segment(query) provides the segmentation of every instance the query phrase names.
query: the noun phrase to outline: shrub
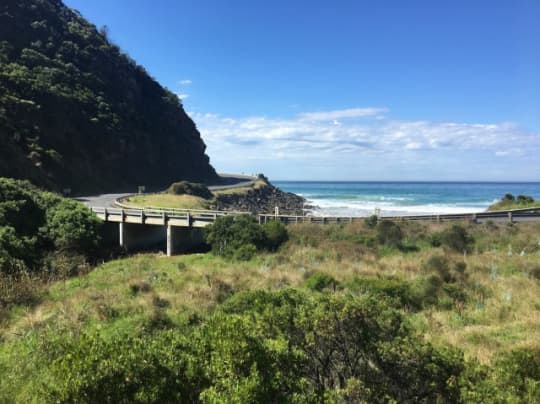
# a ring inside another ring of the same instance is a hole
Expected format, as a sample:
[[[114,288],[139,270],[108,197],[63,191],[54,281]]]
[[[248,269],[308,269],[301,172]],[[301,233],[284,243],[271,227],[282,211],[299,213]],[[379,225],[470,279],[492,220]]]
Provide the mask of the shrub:
[[[180,181],[170,185],[167,191],[168,193],[176,195],[191,195],[200,197],[206,199],[211,199],[213,196],[212,192],[203,184],[197,183],[193,183],[185,181]]]
[[[516,199],[518,203],[523,204],[533,203],[534,202],[534,198],[530,197],[532,196],[524,195],[518,195]]]
[[[308,277],[304,285],[309,289],[320,292],[327,288],[331,287],[335,290],[337,285],[337,281],[332,277],[326,274],[320,273],[315,273]]]
[[[367,217],[364,222],[365,222],[366,226],[370,228],[374,228],[377,224],[379,219],[377,215],[372,215],[368,217]]]
[[[46,215],[48,234],[57,249],[77,251],[80,252],[93,252],[99,246],[101,222],[90,210],[83,205],[74,201],[66,199],[62,199],[57,203],[47,210]]]
[[[409,401],[413,402],[425,400],[432,403],[438,400],[459,401],[459,387],[450,381],[459,376],[463,368],[463,359],[457,351],[448,349],[436,349],[415,337],[399,312],[391,308],[386,300],[380,296],[368,296],[354,297],[336,294],[307,294],[291,289],[276,292],[242,292],[232,298],[235,315],[252,317],[261,328],[252,325],[250,329],[258,329],[262,337],[284,338],[283,343],[289,353],[299,352],[299,358],[290,357],[284,362],[271,361],[266,367],[278,372],[284,364],[289,366],[286,371],[294,374],[295,384],[305,386],[302,390],[304,401],[316,402],[337,389],[344,389],[362,386],[363,402]],[[224,307],[229,314],[232,306],[226,302]],[[317,394],[309,400],[310,394]]]
[[[447,230],[442,233],[441,238],[442,244],[452,250],[459,252],[469,251],[474,242],[473,238],[462,225],[454,224]]]
[[[250,215],[242,215],[238,216],[226,216],[220,217],[211,225],[205,227],[205,238],[215,254],[231,258],[233,257],[240,260],[247,260],[251,259],[257,250],[263,249],[276,250],[288,237],[288,233],[286,228],[281,222],[270,222],[262,226]]]
[[[153,337],[135,337],[127,335],[114,335],[108,339],[97,333],[84,333],[76,338],[67,335],[55,338],[55,358],[51,365],[53,380],[44,386],[42,394],[52,402],[196,402],[201,389],[194,389],[201,383],[202,375],[187,372],[191,340],[180,333],[174,334],[163,332]],[[63,351],[70,354],[62,355]]]
[[[282,223],[278,221],[270,221],[262,226],[265,238],[265,245],[269,250],[273,251],[277,250],[279,246],[288,240],[288,232],[286,226]]]
[[[498,359],[495,364],[497,384],[511,397],[517,397],[528,402],[539,402],[540,398],[540,349],[520,348],[501,355]]]
[[[393,222],[389,220],[382,220],[377,226],[377,235],[379,243],[391,247],[400,247],[402,242],[403,236],[400,226]]]
[[[435,233],[431,235],[430,240],[430,245],[434,247],[440,247],[442,244],[442,234],[440,233]]]
[[[71,255],[85,258],[95,255],[98,251],[100,244],[100,222],[90,210],[80,203],[66,199],[52,193],[40,191],[27,182],[10,179],[0,178],[0,272],[11,273],[28,270],[33,271],[48,268],[57,263],[53,256],[65,255],[60,262],[65,262],[66,255]],[[80,260],[76,258],[74,262]]]
[[[220,217],[212,224],[205,228],[205,237],[207,242],[212,248],[212,250],[215,254],[231,258],[237,249],[249,244],[253,245],[257,249],[264,247],[265,236],[261,226],[256,221],[252,216],[246,215],[239,216],[226,216]]]
[[[251,244],[245,244],[240,246],[234,250],[233,254],[233,258],[240,261],[248,261],[252,259],[256,253],[257,249],[254,245],[250,243]]]
[[[506,193],[501,200],[506,202],[510,202],[515,201],[515,199],[514,195],[510,193]]]
[[[447,283],[464,282],[467,277],[466,268],[467,266],[465,262],[461,261],[453,262],[446,256],[436,254],[438,255],[433,255],[424,263],[423,268],[425,272],[431,272],[435,273],[440,277],[442,281]]]
[[[394,302],[400,307],[405,307],[414,309],[418,309],[422,308],[423,302],[423,296],[418,291],[414,284],[392,277],[377,278],[367,277],[356,277],[347,285],[350,290],[359,293],[366,293],[383,297],[388,298]]]

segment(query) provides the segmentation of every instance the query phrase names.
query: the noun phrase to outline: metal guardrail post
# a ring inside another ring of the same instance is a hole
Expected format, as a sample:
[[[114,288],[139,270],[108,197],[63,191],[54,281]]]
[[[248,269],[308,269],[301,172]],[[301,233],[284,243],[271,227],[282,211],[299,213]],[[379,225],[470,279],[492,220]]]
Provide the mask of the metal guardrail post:
[[[106,206],[104,209],[104,221],[108,221],[108,212]]]
[[[509,223],[512,223],[513,221],[512,212],[508,212],[508,217]]]

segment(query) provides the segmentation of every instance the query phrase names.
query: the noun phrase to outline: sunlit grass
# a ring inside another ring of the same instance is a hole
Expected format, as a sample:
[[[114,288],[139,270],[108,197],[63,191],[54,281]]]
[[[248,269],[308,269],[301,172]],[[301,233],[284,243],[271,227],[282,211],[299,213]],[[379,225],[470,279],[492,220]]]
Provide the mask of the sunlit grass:
[[[137,195],[129,198],[124,201],[125,204],[136,207],[174,208],[181,209],[209,209],[210,205],[210,201],[206,200],[203,198],[191,195],[176,195],[164,193],[159,194]]]

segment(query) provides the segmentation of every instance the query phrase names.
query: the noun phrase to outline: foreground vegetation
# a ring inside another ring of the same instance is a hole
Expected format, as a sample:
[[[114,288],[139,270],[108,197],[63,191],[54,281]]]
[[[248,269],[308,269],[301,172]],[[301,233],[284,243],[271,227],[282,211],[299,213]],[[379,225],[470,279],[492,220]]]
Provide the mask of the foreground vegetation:
[[[290,227],[285,235],[278,224],[262,229],[245,217],[238,225],[219,223],[207,231],[213,252],[168,258],[158,254],[144,254],[109,262],[88,273],[50,284],[31,305],[23,302],[11,307],[1,326],[0,368],[7,377],[0,379],[0,401],[33,402],[83,401],[128,402],[266,402],[270,401],[317,402],[534,402],[540,399],[540,250],[540,225],[532,222],[516,225],[377,222],[373,217],[361,223],[338,226],[298,225]],[[239,254],[248,244],[251,254]]]

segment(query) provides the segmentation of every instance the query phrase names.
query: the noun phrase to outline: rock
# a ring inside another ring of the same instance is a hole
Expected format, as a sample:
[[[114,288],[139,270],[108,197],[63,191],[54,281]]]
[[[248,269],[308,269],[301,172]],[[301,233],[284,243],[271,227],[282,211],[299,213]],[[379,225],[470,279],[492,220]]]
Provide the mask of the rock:
[[[276,205],[281,215],[304,215],[304,209],[308,209],[311,207],[306,204],[306,199],[295,194],[283,191],[269,183],[267,185],[249,190],[247,193],[229,194],[218,195],[215,204],[214,208],[218,210],[233,211],[248,211],[254,214],[260,214],[265,213],[274,214]]]

